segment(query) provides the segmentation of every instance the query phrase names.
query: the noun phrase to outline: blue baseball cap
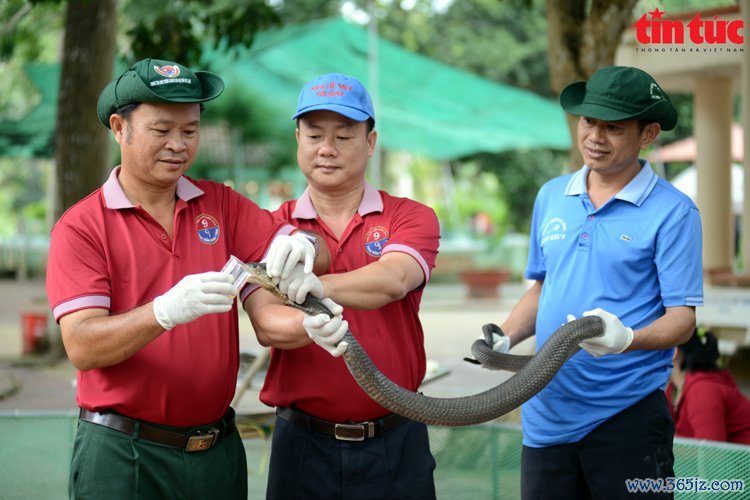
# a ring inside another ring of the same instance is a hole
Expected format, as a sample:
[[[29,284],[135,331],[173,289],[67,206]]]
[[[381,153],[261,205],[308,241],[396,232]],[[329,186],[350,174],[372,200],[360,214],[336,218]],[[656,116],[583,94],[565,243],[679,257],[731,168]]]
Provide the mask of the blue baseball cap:
[[[306,83],[300,93],[296,113],[290,118],[294,120],[306,113],[318,110],[328,110],[338,113],[356,121],[364,121],[370,118],[375,119],[375,115],[371,98],[367,91],[360,81],[352,77],[336,73],[330,73],[316,78]]]

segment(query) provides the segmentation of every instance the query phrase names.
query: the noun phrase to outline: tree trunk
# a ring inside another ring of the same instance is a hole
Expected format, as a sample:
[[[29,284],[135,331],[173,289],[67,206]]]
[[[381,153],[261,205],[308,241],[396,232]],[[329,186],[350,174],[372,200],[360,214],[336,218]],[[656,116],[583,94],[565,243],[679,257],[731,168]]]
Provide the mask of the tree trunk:
[[[111,79],[116,45],[116,0],[68,0],[57,111],[55,140],[54,209],[53,221],[57,221],[66,209],[98,188],[106,178],[111,162],[108,131],[100,122],[96,114],[96,105],[100,92]],[[48,324],[54,328],[47,332],[52,359],[61,357],[65,354],[58,326],[52,319]]]
[[[593,0],[588,11],[586,6],[589,2],[585,0],[546,0],[546,16],[548,24],[550,77],[551,87],[558,95],[567,84],[577,81],[586,80],[597,70],[603,67],[613,65],[617,48],[624,30],[632,20],[634,8],[638,0]],[[576,129],[578,117],[566,115],[572,140],[569,169],[576,170],[582,166],[583,161],[576,142]]]
[[[69,0],[67,6],[61,75],[57,111],[55,149],[56,171],[56,193],[54,207],[55,222],[65,210],[100,186],[105,179],[110,167],[110,144],[107,130],[99,121],[96,114],[96,105],[99,94],[112,77],[116,31],[116,0]]]

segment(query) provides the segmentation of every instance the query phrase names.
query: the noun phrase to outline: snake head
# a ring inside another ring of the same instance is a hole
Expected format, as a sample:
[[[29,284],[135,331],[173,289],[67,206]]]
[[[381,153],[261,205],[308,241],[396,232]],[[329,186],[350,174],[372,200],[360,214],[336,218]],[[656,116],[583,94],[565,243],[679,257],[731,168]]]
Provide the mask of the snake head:
[[[494,344],[493,334],[496,334],[500,336],[505,336],[505,335],[501,328],[497,325],[492,323],[487,324],[483,325],[482,330],[484,336],[484,340],[487,345],[492,348]]]
[[[277,288],[278,282],[278,278],[270,278],[267,273],[266,264],[261,262],[249,262],[245,264],[245,269],[248,274],[248,282],[258,285],[265,289],[274,293]]]
[[[246,265],[248,268],[254,272],[265,273],[267,273],[266,269],[266,265],[265,263],[257,262],[247,262]]]

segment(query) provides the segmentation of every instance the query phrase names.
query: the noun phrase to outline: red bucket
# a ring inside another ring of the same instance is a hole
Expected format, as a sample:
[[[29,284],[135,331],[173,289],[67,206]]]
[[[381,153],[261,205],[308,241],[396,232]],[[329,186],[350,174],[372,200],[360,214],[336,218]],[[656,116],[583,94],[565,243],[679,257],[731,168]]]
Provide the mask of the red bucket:
[[[38,351],[45,337],[47,328],[47,315],[43,313],[22,313],[21,318],[23,349],[23,354],[31,354]]]

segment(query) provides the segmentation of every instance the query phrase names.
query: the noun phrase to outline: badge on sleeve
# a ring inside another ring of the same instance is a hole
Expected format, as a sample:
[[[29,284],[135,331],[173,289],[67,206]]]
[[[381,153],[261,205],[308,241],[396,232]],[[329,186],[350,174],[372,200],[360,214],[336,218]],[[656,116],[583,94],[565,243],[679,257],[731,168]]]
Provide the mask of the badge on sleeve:
[[[206,214],[200,214],[195,218],[197,234],[200,241],[206,244],[213,244],[217,242],[219,237],[220,231],[219,223],[213,216]]]
[[[382,226],[376,226],[369,229],[365,237],[365,251],[370,255],[374,257],[380,257],[382,254],[382,249],[389,239],[389,231]]]

